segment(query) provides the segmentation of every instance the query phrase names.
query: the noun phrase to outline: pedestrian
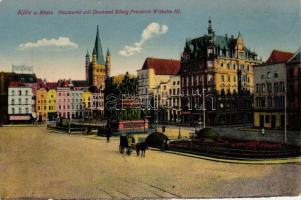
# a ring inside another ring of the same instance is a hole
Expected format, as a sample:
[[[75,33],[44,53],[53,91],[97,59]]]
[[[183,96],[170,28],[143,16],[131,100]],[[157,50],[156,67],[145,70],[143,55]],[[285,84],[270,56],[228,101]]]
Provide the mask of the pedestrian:
[[[110,142],[110,138],[112,134],[112,130],[110,127],[106,134],[107,142],[109,143]]]

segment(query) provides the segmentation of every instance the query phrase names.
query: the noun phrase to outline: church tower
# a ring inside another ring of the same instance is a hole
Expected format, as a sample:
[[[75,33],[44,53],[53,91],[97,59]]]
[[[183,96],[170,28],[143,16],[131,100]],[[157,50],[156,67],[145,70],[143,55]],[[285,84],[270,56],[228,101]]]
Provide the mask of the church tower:
[[[111,69],[111,55],[109,49],[107,49],[106,58],[105,68],[106,70],[106,76],[107,78],[110,77]]]
[[[105,85],[106,71],[104,58],[103,54],[102,47],[99,35],[99,28],[97,25],[97,30],[94,47],[92,56],[91,71],[92,74],[90,84],[93,86],[95,86],[100,89],[104,89]]]
[[[100,38],[99,30],[99,26],[97,26],[97,28],[95,40],[94,45],[93,52],[91,56],[90,55],[88,51],[85,57],[85,63],[86,79],[89,83],[90,86],[95,86],[102,91],[105,87],[105,82],[106,78],[110,76],[111,66],[111,56],[109,50],[107,52],[106,56],[106,60],[104,60],[104,58],[101,41]]]

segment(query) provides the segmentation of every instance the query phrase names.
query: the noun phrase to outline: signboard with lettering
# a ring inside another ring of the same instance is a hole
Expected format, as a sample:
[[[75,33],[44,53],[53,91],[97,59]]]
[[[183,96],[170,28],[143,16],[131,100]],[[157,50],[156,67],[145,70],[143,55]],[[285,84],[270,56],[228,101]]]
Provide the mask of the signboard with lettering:
[[[33,73],[33,66],[19,65],[12,65],[12,72],[19,73],[23,73],[21,74],[26,73],[30,74]]]
[[[9,120],[14,121],[21,121],[30,120],[30,116],[28,115],[11,115],[13,116],[9,116]]]

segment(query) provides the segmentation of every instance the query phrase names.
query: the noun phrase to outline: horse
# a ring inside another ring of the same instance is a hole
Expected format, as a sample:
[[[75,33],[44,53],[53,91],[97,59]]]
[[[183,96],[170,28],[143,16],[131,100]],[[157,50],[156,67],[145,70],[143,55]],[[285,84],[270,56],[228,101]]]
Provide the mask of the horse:
[[[142,157],[144,156],[145,158],[145,152],[148,148],[147,143],[145,142],[139,142],[135,144],[135,147],[137,155],[138,157],[140,154],[140,150],[141,152],[141,157]]]

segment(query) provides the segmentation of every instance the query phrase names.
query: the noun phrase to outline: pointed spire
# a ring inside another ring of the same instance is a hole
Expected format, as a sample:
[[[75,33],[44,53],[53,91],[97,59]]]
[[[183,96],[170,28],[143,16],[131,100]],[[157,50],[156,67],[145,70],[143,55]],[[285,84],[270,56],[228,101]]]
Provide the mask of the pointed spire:
[[[91,56],[89,55],[89,51],[87,49],[86,57],[87,57]]]
[[[97,24],[97,31],[96,36],[95,43],[93,51],[93,55],[96,55],[96,59],[98,64],[103,64],[103,65],[105,64],[104,59],[102,48],[102,47],[99,35],[99,27]]]
[[[208,34],[214,33],[213,32],[211,21],[212,23],[211,18],[209,15],[208,25],[209,23],[208,28]]]
[[[108,47],[107,51],[106,56],[111,56],[109,49]]]

